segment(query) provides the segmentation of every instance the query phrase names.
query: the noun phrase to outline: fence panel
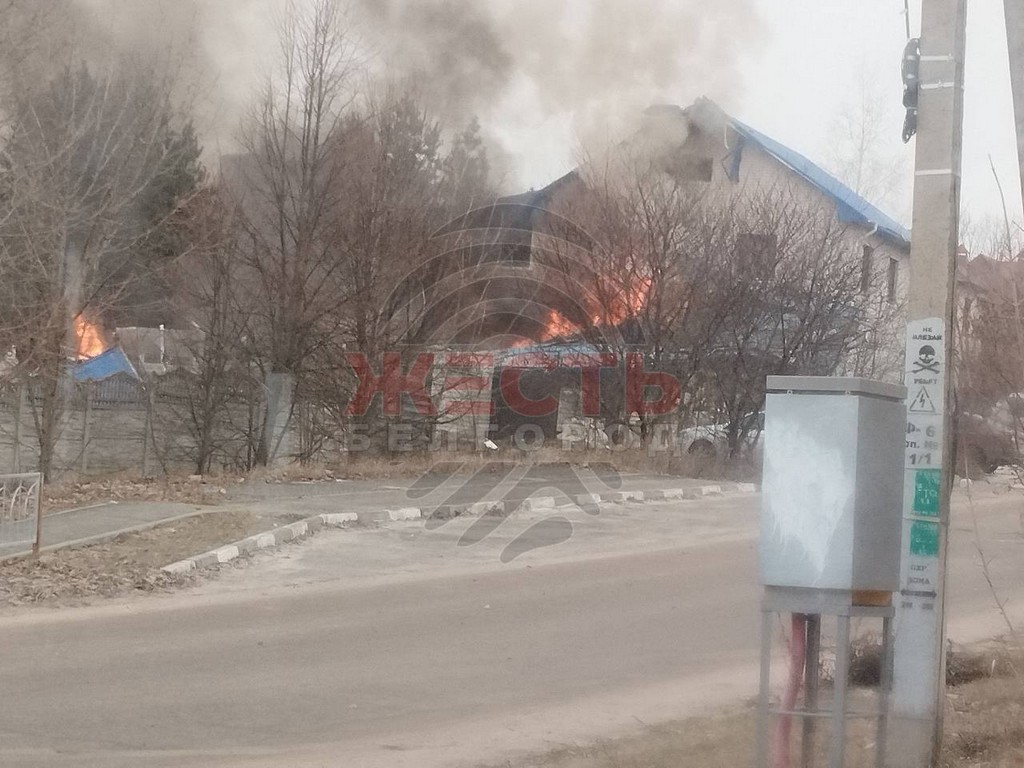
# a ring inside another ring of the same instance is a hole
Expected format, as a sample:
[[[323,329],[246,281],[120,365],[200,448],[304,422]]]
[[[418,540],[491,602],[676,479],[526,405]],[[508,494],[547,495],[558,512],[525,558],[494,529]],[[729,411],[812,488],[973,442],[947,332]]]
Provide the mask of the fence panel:
[[[42,482],[42,476],[38,473],[24,473],[26,474],[0,475],[0,548],[15,545],[35,544],[41,511],[40,498]]]

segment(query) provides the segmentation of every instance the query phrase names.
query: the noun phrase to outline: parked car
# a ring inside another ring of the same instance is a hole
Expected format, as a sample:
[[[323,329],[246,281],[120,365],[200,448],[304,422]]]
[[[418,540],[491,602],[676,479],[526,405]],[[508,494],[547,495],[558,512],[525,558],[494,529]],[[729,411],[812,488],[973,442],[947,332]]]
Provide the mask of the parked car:
[[[959,414],[954,423],[955,472],[962,477],[974,477],[991,472],[1001,466],[1021,464],[1020,441],[1019,436],[1024,425],[1024,393],[1015,393],[997,402],[987,414],[982,414],[966,412]]]
[[[729,452],[728,437],[728,422],[710,421],[678,431],[679,446],[689,455],[710,459],[728,456]],[[750,420],[746,434],[745,449],[760,450],[760,439],[764,426],[764,411],[755,414],[751,413],[746,417]]]

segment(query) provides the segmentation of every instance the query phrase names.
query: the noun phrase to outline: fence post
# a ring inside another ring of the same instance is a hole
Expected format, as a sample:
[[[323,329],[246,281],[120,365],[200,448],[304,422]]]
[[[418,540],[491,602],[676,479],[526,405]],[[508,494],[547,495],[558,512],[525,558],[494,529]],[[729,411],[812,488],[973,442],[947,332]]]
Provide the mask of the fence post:
[[[43,475],[39,473],[36,488],[35,532],[32,550],[33,556],[38,559],[41,550],[42,530],[43,504],[42,490],[43,484]]]
[[[13,473],[21,473],[21,451],[22,429],[22,420],[24,416],[24,410],[26,394],[26,383],[23,381],[19,383],[17,390],[17,401],[15,409],[14,441],[13,452]]]
[[[154,393],[152,389],[146,388],[146,410],[143,428],[142,465],[142,473],[144,478],[150,477],[150,441],[153,431]]]
[[[80,474],[84,476],[87,472],[88,468],[88,454],[90,438],[91,417],[92,405],[92,385],[87,383],[85,386],[85,405],[83,422],[82,441],[82,449],[80,463]]]

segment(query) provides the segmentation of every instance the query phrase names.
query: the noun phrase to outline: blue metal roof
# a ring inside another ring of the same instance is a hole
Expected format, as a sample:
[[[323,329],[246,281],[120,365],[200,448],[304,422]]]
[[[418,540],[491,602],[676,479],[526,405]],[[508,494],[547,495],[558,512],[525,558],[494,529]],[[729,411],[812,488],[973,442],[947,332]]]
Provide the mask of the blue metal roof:
[[[873,228],[877,225],[878,233],[898,246],[910,247],[911,232],[894,219],[866,200],[830,174],[802,155],[739,121],[730,118],[731,126],[748,142],[755,144],[795,173],[835,201],[837,218],[844,222],[858,224]]]
[[[139,381],[139,376],[123,351],[119,346],[115,346],[94,357],[73,364],[70,369],[73,380],[77,382],[89,382],[102,381],[118,374],[125,374]]]

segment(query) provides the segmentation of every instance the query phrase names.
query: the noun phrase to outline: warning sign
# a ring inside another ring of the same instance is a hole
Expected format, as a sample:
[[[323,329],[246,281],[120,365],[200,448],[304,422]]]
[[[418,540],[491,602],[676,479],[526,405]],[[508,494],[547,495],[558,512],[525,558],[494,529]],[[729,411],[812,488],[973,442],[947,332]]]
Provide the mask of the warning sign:
[[[945,323],[940,319],[935,318],[915,321],[908,323],[906,347],[905,383],[908,391],[907,409],[908,414],[931,415],[939,415],[943,413],[943,393],[945,373]]]
[[[912,413],[929,414],[937,414],[938,412],[933,396],[925,386],[922,386],[917,389],[912,399],[908,403],[908,412]]]

